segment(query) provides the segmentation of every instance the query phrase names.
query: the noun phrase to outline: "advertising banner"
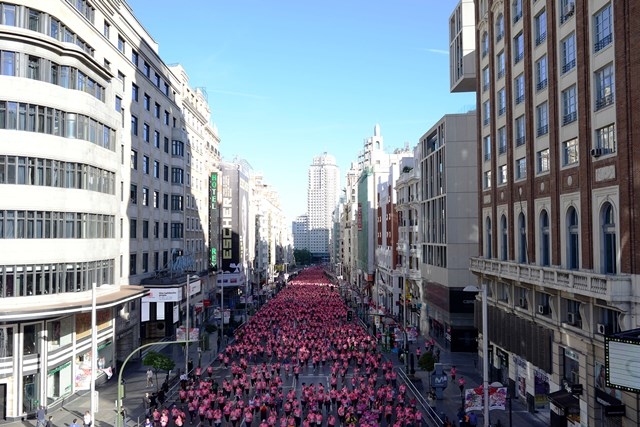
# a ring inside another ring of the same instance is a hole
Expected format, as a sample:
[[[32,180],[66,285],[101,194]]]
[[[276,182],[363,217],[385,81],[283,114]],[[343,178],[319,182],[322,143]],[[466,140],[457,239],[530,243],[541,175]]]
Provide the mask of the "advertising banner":
[[[478,386],[480,387],[465,390],[465,412],[474,411],[474,410],[481,411],[484,409],[484,401],[483,386]],[[489,387],[489,410],[499,409],[504,410],[506,406],[507,391],[507,387]]]

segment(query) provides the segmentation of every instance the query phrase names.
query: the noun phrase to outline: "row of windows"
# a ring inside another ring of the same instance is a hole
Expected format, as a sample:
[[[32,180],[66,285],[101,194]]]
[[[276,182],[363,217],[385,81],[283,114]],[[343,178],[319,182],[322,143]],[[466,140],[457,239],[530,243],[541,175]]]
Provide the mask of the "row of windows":
[[[115,173],[89,165],[81,163],[69,162],[48,159],[18,156],[8,156],[0,155],[0,184],[14,184],[44,186],[80,189],[115,195]]]
[[[8,101],[0,101],[0,129],[15,130],[43,133],[67,138],[84,140],[115,152],[116,135],[115,130],[87,115],[72,112],[68,112],[54,108],[20,102]]]
[[[613,20],[611,4],[608,4],[593,14],[592,21],[592,36],[594,52],[599,52],[613,42]],[[539,46],[545,42],[547,38],[547,14],[546,9],[542,9],[539,13],[535,15],[533,25],[533,33],[535,46]],[[561,23],[564,23],[569,17],[573,16],[574,10],[574,0],[560,0],[561,9],[559,14]],[[495,44],[499,43],[504,38],[505,32],[504,14],[497,14],[495,22]],[[514,39],[514,62],[517,63],[523,59],[523,53],[524,45],[523,34],[521,31]],[[481,52],[483,58],[489,53],[490,44],[488,32],[484,31],[481,37]],[[515,0],[513,14],[514,24],[520,21],[522,17],[522,0]]]
[[[115,217],[111,215],[73,212],[8,211],[0,210],[0,239],[34,239],[38,238],[51,239],[106,239],[115,237]]]
[[[0,266],[0,298],[81,292],[91,290],[93,286],[109,285],[114,283],[114,267],[115,263],[113,259],[85,262],[48,264]]]
[[[600,235],[599,243],[601,247],[595,253],[600,254],[600,272],[606,274],[617,274],[618,243],[617,239],[614,208],[611,203],[605,202],[600,210],[598,227]],[[565,241],[563,246],[565,251],[565,268],[570,269],[580,269],[580,228],[578,211],[572,206],[565,213]],[[538,219],[537,259],[540,266],[549,266],[551,261],[550,224],[549,214],[547,210],[542,210]],[[522,263],[529,262],[527,250],[527,231],[525,214],[520,213],[517,218],[516,255],[516,261]],[[498,227],[497,245],[498,251],[497,257],[502,260],[508,260],[509,237],[508,232],[508,222],[506,216],[502,214]],[[492,258],[493,241],[492,236],[492,223],[491,218],[487,217],[484,222],[485,234],[485,243],[484,254],[485,258]]]
[[[170,87],[168,83],[163,81],[159,73],[154,72],[154,77],[152,81],[159,90],[162,87],[163,92],[165,96],[169,97],[169,89]],[[139,67],[140,58],[139,57],[139,53],[135,49],[131,49],[131,62],[137,67]],[[151,67],[145,60],[143,63],[143,73],[147,78],[151,79]],[[119,38],[119,43],[118,47],[121,52],[125,53],[125,44],[123,39]],[[137,101],[137,97],[135,100]]]
[[[25,7],[9,3],[2,2],[0,5],[0,24],[10,26],[24,28],[47,35],[59,41],[75,44],[77,46],[90,56],[94,56],[95,49],[72,31],[63,23],[54,17],[37,9]],[[93,22],[93,8],[78,8],[85,17]]]
[[[74,67],[58,64],[50,60],[33,55],[14,51],[4,50],[0,52],[0,74],[5,76],[22,77],[49,83],[68,89],[76,90],[87,93],[99,100],[105,102],[105,88],[79,69]]]

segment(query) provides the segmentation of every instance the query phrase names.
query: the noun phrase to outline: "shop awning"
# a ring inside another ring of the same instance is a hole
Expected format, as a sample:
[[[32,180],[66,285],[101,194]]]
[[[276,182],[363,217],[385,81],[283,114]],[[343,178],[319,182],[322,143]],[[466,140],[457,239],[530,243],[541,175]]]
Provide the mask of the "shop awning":
[[[562,389],[555,392],[548,394],[548,398],[550,402],[561,408],[565,410],[565,415],[580,413],[579,400],[574,396],[567,391]]]

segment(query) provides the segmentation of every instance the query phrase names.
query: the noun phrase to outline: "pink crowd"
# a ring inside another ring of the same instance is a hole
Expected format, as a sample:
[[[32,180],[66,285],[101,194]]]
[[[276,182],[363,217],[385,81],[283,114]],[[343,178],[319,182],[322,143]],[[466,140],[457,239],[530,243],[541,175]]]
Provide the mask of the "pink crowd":
[[[179,427],[187,424],[214,427],[332,427],[422,426],[422,414],[403,384],[398,383],[392,363],[383,359],[377,348],[377,341],[360,325],[346,320],[347,307],[320,267],[303,271],[264,306],[236,333],[235,340],[218,355],[219,362],[231,372],[227,378],[218,378],[211,369],[196,369],[189,381],[183,381],[179,396],[180,406],[154,410],[152,417],[155,427],[167,427],[170,423]]]

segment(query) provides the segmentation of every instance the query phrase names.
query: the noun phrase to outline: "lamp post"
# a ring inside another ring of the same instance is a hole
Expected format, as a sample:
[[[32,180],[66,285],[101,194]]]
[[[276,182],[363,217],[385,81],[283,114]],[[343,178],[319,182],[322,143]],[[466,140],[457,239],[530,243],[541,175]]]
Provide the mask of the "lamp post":
[[[95,394],[96,394],[95,386],[97,374],[96,372],[98,360],[97,347],[98,332],[97,327],[97,302],[96,289],[97,285],[94,281],[92,288],[92,300],[91,321],[92,331],[91,354],[91,372],[90,395],[90,413],[92,422],[95,422],[95,412],[97,411]]]
[[[407,326],[408,328],[407,317],[407,303],[406,299],[408,292],[408,280],[407,282],[408,274],[408,260],[405,258],[405,262],[403,281],[402,299],[403,305],[404,340],[405,366],[405,372],[409,373],[409,348]]]
[[[188,373],[189,349],[190,340],[189,342],[190,334],[189,326],[190,320],[190,272],[187,272],[186,279],[186,321],[185,352],[185,373]]]
[[[484,422],[485,427],[490,427],[489,418],[489,389],[488,360],[488,320],[487,297],[487,290],[485,285],[480,288],[473,286],[466,286],[462,291],[469,292],[481,292],[482,296],[482,330],[483,338],[482,342],[483,348],[483,400]]]

